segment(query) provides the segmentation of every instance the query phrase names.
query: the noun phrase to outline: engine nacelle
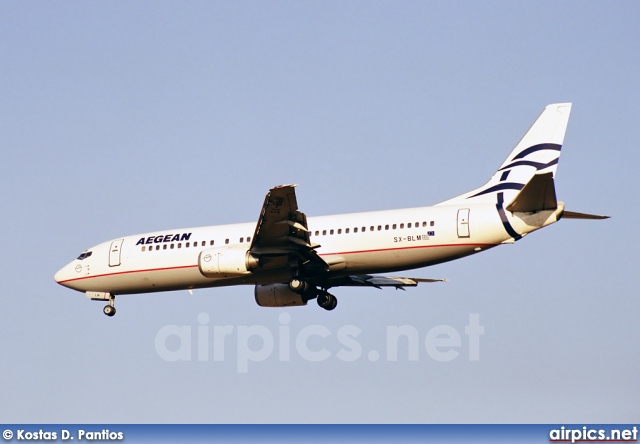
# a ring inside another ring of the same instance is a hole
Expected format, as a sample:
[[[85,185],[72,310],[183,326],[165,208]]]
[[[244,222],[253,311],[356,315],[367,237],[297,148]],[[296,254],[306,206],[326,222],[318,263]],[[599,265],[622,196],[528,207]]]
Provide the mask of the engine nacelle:
[[[220,278],[235,277],[250,274],[251,270],[257,267],[257,261],[249,252],[246,247],[234,246],[224,246],[203,250],[200,254],[198,260],[199,271],[206,277],[211,278]]]
[[[254,291],[256,303],[260,306],[265,307],[273,307],[298,306],[307,305],[307,301],[299,294],[291,290],[290,289],[288,284],[271,284],[267,285],[256,285]]]

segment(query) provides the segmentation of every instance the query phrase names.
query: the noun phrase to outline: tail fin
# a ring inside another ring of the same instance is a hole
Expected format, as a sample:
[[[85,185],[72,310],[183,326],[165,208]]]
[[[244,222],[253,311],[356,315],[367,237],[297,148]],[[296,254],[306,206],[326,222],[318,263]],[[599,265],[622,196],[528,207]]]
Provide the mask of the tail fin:
[[[533,206],[529,211],[536,211],[535,208],[546,209],[551,205],[555,209],[556,202],[553,182],[571,109],[571,103],[561,103],[548,105],[529,130],[487,183],[481,187],[443,202],[438,205],[445,205],[465,203],[484,203],[500,201],[514,208],[523,209]],[[545,193],[541,198],[540,191]],[[534,181],[537,176],[541,176]]]

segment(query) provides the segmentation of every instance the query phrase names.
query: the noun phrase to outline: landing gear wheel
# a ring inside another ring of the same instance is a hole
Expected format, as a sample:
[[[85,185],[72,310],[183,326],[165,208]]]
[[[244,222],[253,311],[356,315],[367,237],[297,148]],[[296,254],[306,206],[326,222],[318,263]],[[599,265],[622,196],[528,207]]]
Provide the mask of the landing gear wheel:
[[[114,306],[110,305],[106,305],[103,309],[104,314],[110,317],[114,316],[116,313],[116,309]]]
[[[289,282],[289,289],[296,293],[301,294],[308,288],[307,283],[303,280],[299,278],[295,277],[293,277]]]
[[[328,311],[335,309],[337,305],[337,299],[335,296],[328,293],[322,293],[318,295],[317,300],[318,305]]]

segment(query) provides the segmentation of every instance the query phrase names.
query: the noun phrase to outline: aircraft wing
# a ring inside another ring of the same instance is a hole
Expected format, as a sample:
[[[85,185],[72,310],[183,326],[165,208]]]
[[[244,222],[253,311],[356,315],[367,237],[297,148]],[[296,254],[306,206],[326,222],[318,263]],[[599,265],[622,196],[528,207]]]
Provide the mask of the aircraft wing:
[[[404,289],[404,287],[414,287],[421,283],[446,282],[446,279],[407,278],[407,277],[384,276],[364,275],[353,275],[331,281],[331,286],[363,286],[379,288],[384,287],[394,287],[397,289]]]
[[[295,188],[298,185],[281,185],[270,189],[265,198],[250,248],[251,254],[260,258],[262,263],[267,264],[270,258],[286,256],[300,263],[305,269],[318,269],[326,271],[330,268],[317,254],[315,250],[321,245],[311,243],[308,228],[306,215],[298,210]],[[277,262],[279,266],[283,266],[281,262]]]

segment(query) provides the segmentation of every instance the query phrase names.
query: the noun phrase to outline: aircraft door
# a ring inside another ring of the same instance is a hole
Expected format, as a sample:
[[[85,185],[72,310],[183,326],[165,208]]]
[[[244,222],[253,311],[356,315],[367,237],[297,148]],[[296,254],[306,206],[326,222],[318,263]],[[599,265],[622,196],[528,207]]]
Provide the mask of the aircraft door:
[[[469,221],[470,209],[459,209],[457,215],[457,233],[459,238],[469,238],[470,236]]]
[[[110,247],[109,254],[109,267],[119,266],[121,263],[121,250],[124,239],[120,239],[112,242]]]

